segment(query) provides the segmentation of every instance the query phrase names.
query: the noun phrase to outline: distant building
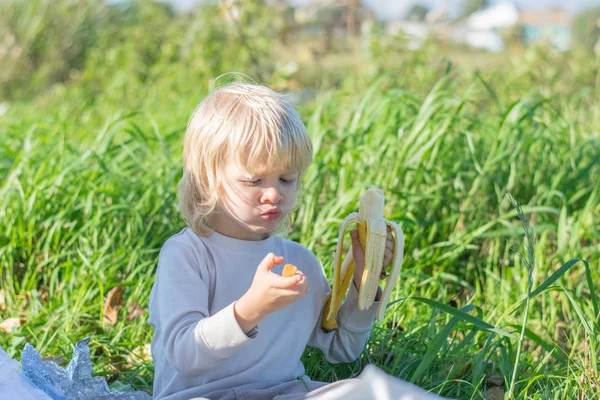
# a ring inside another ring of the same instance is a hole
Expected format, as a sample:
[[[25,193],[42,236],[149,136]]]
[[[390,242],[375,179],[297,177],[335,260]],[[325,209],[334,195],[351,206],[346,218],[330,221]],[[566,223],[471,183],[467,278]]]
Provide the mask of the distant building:
[[[466,44],[471,47],[491,51],[501,51],[505,45],[497,29],[514,26],[518,22],[519,16],[518,10],[514,4],[508,1],[504,1],[474,13],[464,20],[451,21],[447,7],[443,7],[430,11],[423,22],[417,22],[401,20],[389,21],[386,25],[386,33],[393,35],[401,33],[408,39],[409,47],[414,48],[419,47],[429,35],[462,44]]]
[[[469,16],[464,25],[455,27],[453,36],[456,41],[468,44],[472,47],[483,49],[494,52],[504,50],[505,44],[500,31],[510,29],[521,29],[522,37],[525,45],[532,45],[542,41],[546,41],[558,49],[565,50],[571,46],[571,35],[570,30],[571,14],[559,8],[554,7],[546,10],[519,10],[511,1],[502,1],[482,10],[476,12]]]
[[[545,10],[520,10],[512,0],[499,0],[484,9],[475,12],[464,19],[454,20],[447,5],[443,5],[427,13],[423,21],[418,21],[403,19],[386,19],[382,21],[383,33],[391,36],[400,35],[406,38],[410,48],[419,48],[429,36],[467,45],[471,47],[492,52],[502,51],[506,46],[504,39],[509,35],[522,38],[525,45],[531,45],[542,41],[546,41],[559,49],[566,50],[571,46],[570,24],[572,16],[568,12],[556,7]],[[294,8],[294,21],[309,35],[322,37],[325,51],[329,51],[336,40],[351,36],[360,36],[365,42],[378,19],[373,11],[362,4],[360,0],[320,0],[306,3],[302,6]]]
[[[464,42],[473,47],[483,49],[494,52],[503,50],[505,46],[504,41],[498,31],[500,29],[512,28],[519,22],[519,11],[515,5],[509,1],[504,1],[495,4],[489,7],[471,14],[466,21],[466,30],[464,33]]]
[[[523,36],[526,44],[532,44],[546,40],[563,51],[571,47],[571,40],[570,26],[572,16],[567,11],[554,7],[547,10],[533,11],[521,11],[519,19],[519,23],[523,28]]]

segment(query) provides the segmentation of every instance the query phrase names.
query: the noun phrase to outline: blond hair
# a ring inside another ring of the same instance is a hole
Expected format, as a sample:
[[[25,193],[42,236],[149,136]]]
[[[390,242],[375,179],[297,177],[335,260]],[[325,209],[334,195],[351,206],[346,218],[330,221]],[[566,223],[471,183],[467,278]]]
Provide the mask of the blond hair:
[[[178,185],[180,211],[188,226],[201,236],[208,236],[213,231],[205,224],[206,220],[216,209],[222,187],[222,175],[226,162],[233,161],[250,173],[265,170],[287,170],[299,172],[299,183],[312,159],[312,145],[310,139],[298,113],[283,97],[267,87],[249,83],[231,83],[218,88],[206,97],[195,109],[190,119],[185,133],[183,157],[183,175]],[[289,214],[280,227],[288,228],[290,224]],[[300,184],[298,184],[298,195],[300,191]]]

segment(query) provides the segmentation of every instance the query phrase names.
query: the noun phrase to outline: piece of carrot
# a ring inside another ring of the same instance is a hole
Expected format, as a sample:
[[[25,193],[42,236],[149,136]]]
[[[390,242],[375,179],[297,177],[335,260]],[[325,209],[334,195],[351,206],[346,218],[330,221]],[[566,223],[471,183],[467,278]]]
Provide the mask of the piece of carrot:
[[[297,271],[297,267],[292,264],[286,264],[283,269],[282,272],[282,276],[285,277],[290,277],[295,275]]]

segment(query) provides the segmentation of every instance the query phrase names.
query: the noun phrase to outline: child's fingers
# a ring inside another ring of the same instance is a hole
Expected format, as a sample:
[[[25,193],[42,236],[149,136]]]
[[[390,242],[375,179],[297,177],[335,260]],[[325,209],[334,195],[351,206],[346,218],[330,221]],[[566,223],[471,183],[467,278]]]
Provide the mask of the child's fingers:
[[[388,237],[386,241],[386,248],[392,250],[393,250],[395,246],[395,242],[393,238],[388,236]]]
[[[306,282],[306,278],[302,273],[297,273],[290,277],[283,277],[277,274],[273,274],[271,277],[271,283],[272,287],[279,289],[290,289],[297,285],[302,284]]]
[[[387,248],[386,249],[384,254],[384,258],[383,265],[385,268],[392,260],[393,255],[393,251],[391,249]]]
[[[364,265],[365,259],[365,253],[360,242],[358,231],[355,229],[350,232],[352,243],[352,250],[354,259],[356,264],[360,265]]]
[[[259,265],[259,268],[263,270],[270,271],[271,271],[274,266],[283,263],[284,259],[285,258],[281,256],[277,256],[273,253],[269,253],[263,259]]]
[[[303,296],[309,292],[309,287],[308,282],[305,277],[302,280],[291,286],[287,288],[279,288],[278,291],[280,295],[285,296],[299,296],[297,295]]]
[[[362,245],[359,238],[358,231],[357,229],[353,229],[350,233],[352,245],[360,246],[362,249]]]
[[[289,303],[285,306],[289,305],[302,297],[303,297],[307,294],[306,293],[297,291],[285,290],[287,291],[282,292],[281,294],[281,298],[287,298],[286,304],[287,303]],[[291,299],[293,301],[288,301]]]

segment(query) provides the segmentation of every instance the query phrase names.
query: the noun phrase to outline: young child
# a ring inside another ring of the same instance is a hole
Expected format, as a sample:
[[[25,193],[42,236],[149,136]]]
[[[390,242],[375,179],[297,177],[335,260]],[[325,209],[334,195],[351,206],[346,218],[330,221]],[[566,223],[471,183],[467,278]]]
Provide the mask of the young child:
[[[184,143],[183,176],[179,184],[180,207],[188,227],[167,240],[160,253],[156,279],[150,295],[149,323],[154,329],[151,347],[155,365],[154,398],[171,400],[197,398],[222,399],[243,399],[302,398],[308,392],[326,385],[306,377],[301,357],[307,345],[321,349],[330,363],[352,362],[360,356],[368,339],[378,305],[379,293],[373,306],[365,311],[358,311],[356,287],[364,268],[364,254],[355,230],[351,235],[356,267],[354,282],[338,314],[339,329],[326,333],[321,328],[322,311],[331,289],[319,261],[310,250],[276,233],[289,226],[289,216],[299,195],[301,179],[312,159],[312,145],[298,112],[279,95],[266,87],[252,84],[236,83],[220,87],[204,99],[195,110],[188,125]],[[298,266],[298,272],[292,277],[280,276],[284,262]],[[384,265],[391,261],[392,237],[389,233]]]

